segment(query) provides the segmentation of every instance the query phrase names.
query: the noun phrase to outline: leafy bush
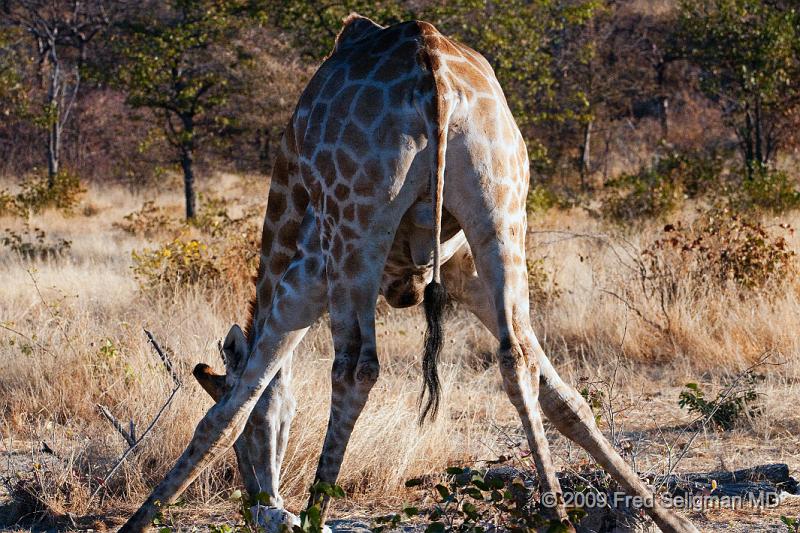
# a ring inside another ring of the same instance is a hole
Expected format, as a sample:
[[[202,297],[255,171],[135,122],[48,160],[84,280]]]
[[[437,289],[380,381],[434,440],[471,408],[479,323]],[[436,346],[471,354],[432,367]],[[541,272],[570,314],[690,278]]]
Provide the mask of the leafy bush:
[[[143,288],[160,290],[164,289],[173,290],[184,285],[213,284],[221,278],[221,272],[215,263],[215,257],[209,254],[208,246],[195,239],[185,241],[178,238],[157,248],[132,253],[134,263],[133,272]]]
[[[143,289],[164,289],[171,291],[181,286],[203,284],[213,287],[223,284],[237,288],[250,284],[258,263],[260,230],[256,221],[261,212],[260,208],[246,211],[241,218],[233,218],[228,214],[224,199],[201,195],[201,204],[196,219],[188,222],[172,217],[162,208],[149,201],[144,203],[141,209],[129,214],[117,227],[129,233],[148,237],[166,233],[172,237],[169,241],[157,247],[133,253],[134,273]],[[199,233],[204,235],[195,239],[190,237]]]
[[[531,259],[527,260],[528,283],[529,289],[529,298],[532,304],[537,305],[544,305],[558,298],[561,294],[561,290],[557,282],[552,280],[550,275],[545,268],[544,259],[540,258],[535,260]]]
[[[222,235],[229,227],[237,222],[228,215],[226,203],[228,202],[223,198],[200,193],[199,198],[200,207],[194,219],[189,220],[187,223],[205,233],[214,236]]]
[[[147,238],[151,238],[155,235],[166,230],[174,229],[177,225],[175,219],[169,216],[164,209],[155,205],[155,202],[150,200],[144,202],[141,208],[124,216],[124,222],[114,222],[114,226],[132,235],[141,235]]]
[[[685,197],[694,198],[708,190],[711,185],[719,182],[723,164],[719,158],[702,154],[675,152],[657,161],[653,166],[641,169],[636,174],[627,174],[606,183],[605,187],[612,191],[605,201],[602,210],[605,217],[618,221],[628,221],[651,217],[662,217],[677,209]]]
[[[661,217],[668,214],[676,209],[683,198],[683,190],[680,184],[673,181],[653,169],[647,169],[635,174],[625,175],[605,185],[616,190],[603,202],[602,211],[607,218],[617,221],[628,221],[652,217]]]
[[[16,202],[16,196],[12,194],[6,189],[2,189],[0,192],[0,217],[5,216],[16,216],[20,214],[18,205]]]
[[[430,510],[422,511],[415,507],[407,506],[399,513],[382,516],[375,519],[376,525],[373,529],[376,533],[395,528],[405,519],[415,517],[424,519],[426,533],[460,532],[480,532],[492,529],[519,532],[538,530],[545,527],[551,532],[568,531],[567,526],[558,521],[548,521],[537,509],[535,503],[528,500],[527,491],[521,478],[514,479],[507,487],[501,478],[486,475],[485,471],[453,467],[447,469],[447,483],[434,485],[434,505]],[[585,514],[582,510],[568,510],[572,522],[577,523]],[[420,486],[424,482],[420,479],[413,479],[406,482],[407,487]]]
[[[52,186],[46,176],[33,175],[26,178],[20,183],[20,192],[13,194],[6,189],[0,190],[0,216],[25,216],[30,213],[38,213],[48,208],[53,208],[69,212],[79,201],[85,190],[77,175],[67,172],[61,172],[53,178]]]
[[[529,188],[528,194],[526,200],[526,209],[528,213],[538,213],[545,212],[554,207],[558,206],[562,203],[554,191],[541,185],[536,185]]]
[[[0,241],[3,245],[24,258],[30,260],[52,259],[63,256],[71,247],[71,241],[61,238],[54,240],[48,239],[44,230],[36,227],[32,227],[26,222],[21,233],[8,228],[5,229],[5,235]]]
[[[741,185],[732,196],[731,203],[733,207],[743,210],[751,210],[764,209],[776,213],[780,213],[800,207],[800,193],[797,189],[795,181],[790,179],[786,172],[773,170],[764,166],[760,166],[754,170],[750,179],[743,179]]]
[[[782,523],[786,526],[788,533],[796,533],[800,532],[800,517],[791,517],[783,515],[782,514],[781,519]]]
[[[82,185],[77,175],[66,171],[62,171],[55,175],[51,184],[46,176],[30,176],[21,183],[21,190],[15,197],[14,201],[19,211],[23,213],[30,212],[38,213],[48,208],[53,208],[68,211],[75,207],[86,190]]]
[[[699,218],[695,223],[686,226],[679,222],[665,225],[662,236],[655,240],[643,253],[646,274],[644,279],[646,287],[665,293],[668,299],[672,299],[680,286],[686,286],[686,280],[693,290],[705,291],[725,286],[732,283],[739,287],[750,289],[761,289],[773,282],[782,280],[795,272],[794,251],[789,249],[785,237],[773,234],[758,221],[749,219],[726,210],[712,210]],[[779,226],[782,231],[794,231],[786,224]]]
[[[752,417],[759,415],[762,409],[757,403],[759,396],[755,389],[756,377],[752,372],[748,372],[740,383],[735,383],[713,400],[707,400],[704,392],[697,383],[688,383],[685,390],[680,393],[678,405],[692,413],[699,414],[717,428],[725,431],[733,429],[741,420],[743,416]]]

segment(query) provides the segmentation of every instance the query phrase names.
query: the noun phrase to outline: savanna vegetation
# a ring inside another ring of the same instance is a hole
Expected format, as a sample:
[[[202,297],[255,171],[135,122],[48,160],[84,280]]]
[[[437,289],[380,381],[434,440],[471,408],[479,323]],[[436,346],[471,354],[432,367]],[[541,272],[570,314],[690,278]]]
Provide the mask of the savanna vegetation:
[[[119,524],[179,455],[211,401],[191,379],[191,368],[201,360],[221,369],[216,344],[232,324],[245,319],[275,149],[301,90],[333,43],[343,17],[355,10],[385,24],[411,18],[425,19],[486,55],[497,74],[531,153],[528,256],[533,320],[541,342],[564,377],[585,394],[614,445],[642,474],[723,470],[779,461],[798,471],[800,352],[800,235],[800,9],[792,0],[567,0],[456,0],[346,0],[336,3],[288,0],[94,0],[0,0],[0,526],[108,529]],[[479,527],[506,497],[475,469],[500,462],[531,469],[519,423],[501,388],[493,360],[494,340],[476,320],[454,304],[449,310],[440,417],[422,428],[416,426],[423,320],[418,310],[397,311],[380,302],[378,324],[382,374],[351,440],[340,480],[345,497],[336,501],[335,512],[385,529],[403,521],[441,522],[444,529]],[[295,358],[298,411],[284,465],[283,494],[293,512],[305,505],[327,422],[331,341],[324,319],[306,336]],[[241,494],[232,452],[195,481],[180,504],[164,510],[161,527],[240,527]],[[796,528],[800,504],[791,499],[775,509],[717,509],[690,513],[699,527]],[[550,434],[559,469],[584,474],[592,460],[554,432]],[[154,353],[142,328],[152,332],[174,366],[171,373]],[[532,526],[520,504],[503,522]],[[112,474],[111,469],[137,435],[144,438]],[[148,434],[144,432],[178,384],[176,395]],[[468,492],[482,497],[475,508]]]

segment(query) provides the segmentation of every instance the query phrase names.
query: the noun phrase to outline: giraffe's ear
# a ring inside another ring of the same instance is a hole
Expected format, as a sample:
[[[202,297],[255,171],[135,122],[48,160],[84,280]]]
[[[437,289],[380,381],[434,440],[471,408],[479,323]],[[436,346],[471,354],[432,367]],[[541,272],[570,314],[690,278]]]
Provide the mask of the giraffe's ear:
[[[247,340],[243,332],[239,326],[234,324],[229,331],[222,346],[227,372],[238,372],[241,366],[247,358]]]
[[[217,374],[206,364],[200,363],[193,369],[193,374],[203,389],[217,402],[223,396],[226,391],[226,376]]]

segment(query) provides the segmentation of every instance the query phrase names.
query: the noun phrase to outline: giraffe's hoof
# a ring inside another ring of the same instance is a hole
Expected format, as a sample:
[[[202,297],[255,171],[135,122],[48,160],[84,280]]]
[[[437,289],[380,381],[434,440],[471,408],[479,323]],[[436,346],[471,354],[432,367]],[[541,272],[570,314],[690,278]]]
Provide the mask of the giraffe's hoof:
[[[300,526],[300,519],[295,515],[283,509],[272,507],[268,507],[260,505],[256,505],[250,509],[253,520],[257,527],[265,533],[282,533],[287,530],[291,531],[292,527],[296,525]],[[326,524],[323,528],[323,533],[332,533],[330,528]]]

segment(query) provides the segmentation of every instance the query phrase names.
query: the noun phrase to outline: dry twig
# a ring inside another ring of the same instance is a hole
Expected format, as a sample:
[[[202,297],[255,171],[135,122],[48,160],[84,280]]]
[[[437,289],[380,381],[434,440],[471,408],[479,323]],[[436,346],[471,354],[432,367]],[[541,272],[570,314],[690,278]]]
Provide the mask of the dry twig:
[[[131,423],[130,432],[125,432],[121,424],[109,411],[107,415],[103,413],[126,439],[128,441],[129,447],[116,462],[97,487],[93,492],[87,502],[87,507],[106,485],[111,478],[128,457],[132,453],[136,450],[141,443],[145,440],[163,414],[170,405],[178,391],[182,387],[182,383],[175,371],[172,362],[149,331],[144,330],[149,342],[153,347],[156,352],[169,372],[174,384],[171,392],[152,420],[139,438],[135,438],[133,421]],[[104,408],[100,405],[102,412]]]

